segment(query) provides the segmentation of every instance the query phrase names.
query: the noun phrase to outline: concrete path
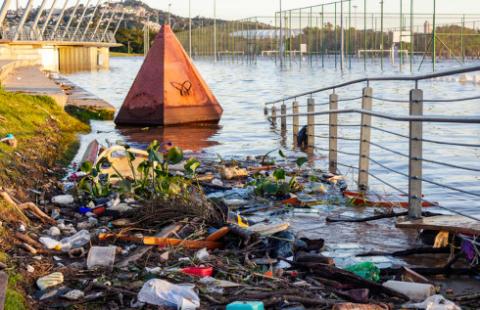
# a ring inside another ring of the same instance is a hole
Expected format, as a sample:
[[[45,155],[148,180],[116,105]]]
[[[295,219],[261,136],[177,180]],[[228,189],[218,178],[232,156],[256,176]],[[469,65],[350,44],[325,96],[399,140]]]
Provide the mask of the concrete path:
[[[45,95],[50,97],[56,101],[62,108],[67,102],[67,96],[61,88],[60,86],[46,76],[47,75],[40,70],[40,67],[23,67],[15,70],[4,80],[3,85],[4,89],[10,92],[16,92],[37,95]]]

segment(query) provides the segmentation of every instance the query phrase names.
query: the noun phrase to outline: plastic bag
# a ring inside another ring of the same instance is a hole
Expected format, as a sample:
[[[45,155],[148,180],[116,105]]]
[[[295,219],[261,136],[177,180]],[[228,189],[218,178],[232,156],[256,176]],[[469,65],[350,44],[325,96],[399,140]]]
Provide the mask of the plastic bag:
[[[183,310],[190,309],[197,309],[200,305],[200,298],[194,290],[195,285],[185,284],[177,285],[161,279],[151,279],[145,283],[138,295],[138,301],[153,305],[162,306],[176,307]]]
[[[364,262],[352,265],[346,267],[345,270],[349,271],[365,279],[372,281],[378,282],[380,279],[380,269],[372,263],[370,262]]]
[[[430,310],[461,310],[461,308],[454,303],[446,299],[441,295],[432,295],[426,299],[421,303],[409,304],[403,305],[403,307],[408,308],[412,308]]]

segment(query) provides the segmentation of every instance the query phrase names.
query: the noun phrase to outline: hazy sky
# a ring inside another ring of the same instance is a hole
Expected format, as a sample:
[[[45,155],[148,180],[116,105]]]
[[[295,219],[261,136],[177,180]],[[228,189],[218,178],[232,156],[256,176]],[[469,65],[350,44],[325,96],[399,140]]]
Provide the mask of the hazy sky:
[[[279,10],[279,0],[217,0],[217,17],[225,19],[237,19],[255,16],[272,16],[274,12]],[[479,14],[480,21],[480,0],[436,0],[439,13],[458,13]],[[179,15],[188,16],[188,6],[189,0],[143,0],[150,6],[164,10],[168,10],[169,3],[171,3],[172,12]],[[214,0],[190,0],[192,5],[192,16],[200,15],[208,17],[213,17],[213,4]],[[308,6],[331,2],[333,0],[282,0],[284,9]],[[414,8],[416,12],[431,12],[433,0],[414,0],[415,5]],[[400,0],[384,0],[385,12],[399,12],[400,4]],[[380,0],[367,0],[367,11],[379,11],[380,5]],[[352,5],[358,5],[358,12],[363,11],[363,0],[352,0]],[[403,0],[404,11],[407,13],[410,5],[410,0]],[[26,6],[27,0],[19,0],[22,6]],[[64,0],[58,0],[58,7],[64,4]],[[50,7],[53,0],[47,0],[47,7]],[[42,0],[35,0],[35,5],[39,5]],[[72,6],[77,0],[69,0]],[[15,0],[12,0],[12,8],[14,8]],[[90,3],[96,3],[97,0],[91,0]],[[87,0],[81,0],[81,3],[86,3]]]
[[[279,0],[216,0],[217,4],[217,14],[220,18],[233,19],[238,19],[253,16],[271,16],[274,12],[279,10]],[[476,13],[480,15],[480,0],[437,0],[437,10],[446,13],[467,13],[472,14]],[[188,0],[145,0],[149,5],[161,9],[168,10],[168,4],[171,3],[173,13],[185,16],[188,16]],[[213,16],[213,4],[214,0],[191,0],[192,6],[192,15]],[[283,0],[282,3],[284,9],[303,7],[332,2],[332,0]],[[433,7],[433,0],[414,0],[414,9],[418,12],[430,12]],[[384,0],[385,11],[395,12],[399,12],[400,6],[400,0]],[[380,0],[367,0],[367,10],[380,10]],[[353,0],[352,5],[358,5],[358,12],[363,11],[363,0]],[[403,0],[404,10],[408,11],[410,4],[410,0]]]

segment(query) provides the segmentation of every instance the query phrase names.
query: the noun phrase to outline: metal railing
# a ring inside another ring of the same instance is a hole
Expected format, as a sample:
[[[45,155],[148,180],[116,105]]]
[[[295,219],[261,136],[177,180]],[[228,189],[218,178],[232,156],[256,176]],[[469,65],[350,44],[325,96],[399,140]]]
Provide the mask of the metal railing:
[[[117,43],[113,32],[109,31],[105,32],[87,31],[85,33],[73,30],[68,30],[66,33],[64,29],[60,29],[56,31],[49,29],[42,33],[41,31],[26,28],[19,33],[17,33],[16,29],[2,29],[1,34],[1,38],[5,40],[14,40],[15,36],[17,41],[45,41],[68,42],[84,42],[107,43]]]
[[[287,118],[291,119],[292,137],[293,143],[296,147],[298,136],[301,126],[299,121],[301,117],[306,118],[306,129],[307,141],[305,146],[308,153],[313,153],[317,150],[328,152],[328,160],[329,172],[337,174],[339,165],[358,171],[357,185],[360,192],[368,191],[370,177],[408,197],[409,209],[409,217],[414,218],[420,218],[422,214],[422,204],[431,202],[424,198],[422,187],[423,183],[446,190],[477,198],[480,197],[480,185],[473,190],[464,189],[450,185],[423,176],[423,162],[474,173],[474,177],[479,177],[480,167],[473,167],[465,163],[449,163],[424,157],[424,143],[472,148],[480,151],[480,144],[444,141],[424,138],[425,134],[424,124],[480,124],[480,115],[455,116],[433,115],[424,115],[424,103],[457,103],[480,99],[480,95],[455,98],[451,99],[424,99],[423,90],[419,88],[419,82],[451,75],[480,71],[480,66],[476,66],[441,72],[415,76],[369,77],[350,81],[286,97],[265,103],[265,114],[276,128],[279,119],[282,136],[287,134]],[[372,82],[385,82],[394,81],[413,82],[414,86],[409,91],[409,98],[405,100],[379,97],[373,96]],[[404,173],[390,167],[371,155],[370,148],[376,148],[402,158],[408,159],[408,172]],[[372,141],[372,131],[408,140],[408,154],[390,148],[378,141]],[[401,190],[398,186],[379,177],[370,171],[370,164],[374,164],[385,171],[408,178],[408,191]],[[398,103],[404,103],[408,105],[409,115],[401,115],[388,112],[379,112],[373,111],[374,100],[384,101],[389,104]],[[397,122],[407,122],[409,135],[399,133],[372,125],[372,118]],[[338,90],[347,87],[351,87],[364,84],[361,96],[342,99],[338,94]],[[358,153],[352,153],[338,148],[338,141],[355,141],[359,143]],[[360,115],[360,124],[339,124],[339,116],[343,114],[355,114]],[[359,128],[358,137],[343,137],[339,135],[338,129],[343,127]],[[358,166],[349,165],[338,161],[339,154],[358,158]],[[361,103],[361,108],[339,108],[339,103],[353,102],[360,99]],[[439,207],[464,216],[480,221],[480,218],[475,217],[444,206],[438,203],[433,203]],[[315,103],[314,95],[325,94],[330,91],[328,102]],[[316,145],[316,139],[328,140],[328,148]],[[317,123],[316,118],[322,116],[328,116],[328,123]],[[317,127],[328,128],[328,135],[326,131],[322,135],[316,134]],[[299,101],[303,97],[307,97],[307,105],[300,106]],[[287,112],[287,101],[292,101],[291,111]],[[328,109],[320,111],[314,109],[328,105]],[[306,112],[300,112],[300,108],[306,108]],[[277,110],[277,104],[280,104],[280,111]]]

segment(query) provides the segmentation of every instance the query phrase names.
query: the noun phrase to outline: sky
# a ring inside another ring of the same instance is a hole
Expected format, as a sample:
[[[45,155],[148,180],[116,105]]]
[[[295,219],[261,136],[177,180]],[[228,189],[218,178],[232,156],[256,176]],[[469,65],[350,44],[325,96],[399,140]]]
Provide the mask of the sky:
[[[216,0],[217,4],[217,16],[226,19],[239,19],[254,16],[272,16],[274,12],[279,10],[279,4],[280,0]],[[437,0],[437,10],[447,13],[477,13],[480,15],[480,0]],[[188,6],[189,0],[145,0],[150,6],[167,10],[170,2],[173,13],[184,16],[188,16]],[[213,17],[213,6],[214,0],[190,0],[192,5],[192,15],[200,15],[208,17]],[[287,9],[303,7],[332,2],[334,0],[282,0],[283,9]],[[419,12],[430,12],[433,7],[433,0],[415,0],[414,9]],[[400,0],[384,0],[384,5],[385,11],[398,12],[400,8]],[[380,0],[367,0],[367,6],[379,11],[380,7]],[[362,11],[363,4],[363,0],[353,0],[351,5],[358,4],[358,11]],[[410,5],[410,0],[403,0],[404,10],[407,11]]]
[[[224,19],[238,19],[255,16],[273,16],[274,12],[279,10],[279,4],[280,0],[216,0],[217,6],[217,17]],[[480,18],[480,0],[436,0],[438,13],[460,13],[479,14]],[[170,3],[172,13],[183,16],[188,16],[189,10],[189,0],[143,0],[150,6],[167,11]],[[192,16],[200,15],[207,17],[213,17],[213,4],[215,0],[191,0],[191,6]],[[316,5],[331,2],[334,0],[282,0],[283,9],[288,9]],[[417,12],[431,12],[433,0],[414,0],[414,10]],[[399,12],[401,0],[384,0],[385,12]],[[367,0],[367,11],[373,10],[378,12],[380,8],[380,0]],[[362,11],[363,4],[363,0],[352,0],[352,5],[358,5],[358,12]],[[403,8],[407,13],[410,5],[410,0],[403,0]],[[21,6],[25,6],[28,0],[19,0]],[[42,0],[34,0],[35,6],[39,5]],[[59,0],[57,6],[60,7],[65,1]],[[47,7],[50,6],[53,0],[47,0]],[[14,7],[16,0],[12,0],[12,10]],[[91,0],[90,3],[95,3],[97,0]],[[82,4],[89,0],[81,0]],[[70,0],[70,3],[75,3],[75,0]]]

